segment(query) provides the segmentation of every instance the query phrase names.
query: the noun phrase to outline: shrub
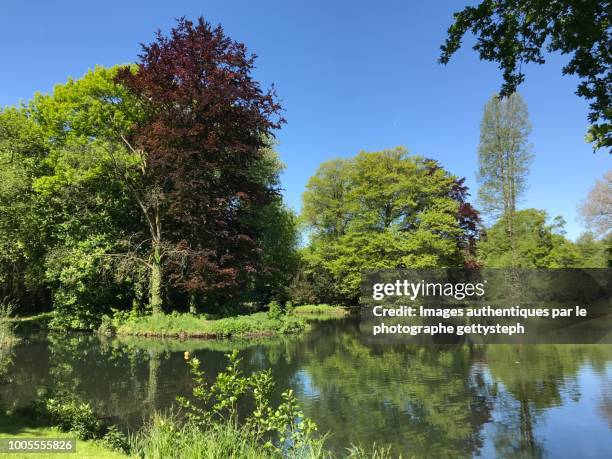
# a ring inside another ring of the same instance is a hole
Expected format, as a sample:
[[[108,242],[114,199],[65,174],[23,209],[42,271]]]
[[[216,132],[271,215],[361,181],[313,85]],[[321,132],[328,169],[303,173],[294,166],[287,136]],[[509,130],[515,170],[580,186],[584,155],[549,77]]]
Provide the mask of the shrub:
[[[94,414],[89,404],[73,399],[57,396],[52,396],[43,400],[39,406],[38,412],[44,416],[48,417],[51,424],[57,426],[60,430],[72,432],[80,439],[85,440],[97,438],[100,436],[103,427]]]
[[[125,434],[118,429],[115,425],[111,425],[107,427],[106,433],[102,437],[100,441],[101,444],[108,449],[119,452],[128,453],[130,448],[129,444],[128,439]]]
[[[89,404],[71,396],[56,393],[46,397],[34,403],[33,408],[33,415],[47,424],[56,427],[62,431],[74,433],[80,440],[99,440],[102,445],[109,449],[122,452],[129,452],[129,446],[127,438],[116,426],[103,423],[96,415]]]
[[[268,310],[268,318],[272,319],[273,320],[277,320],[281,319],[284,313],[279,303],[275,300],[274,300],[269,303]]]
[[[229,363],[225,370],[219,373],[211,385],[207,385],[197,357],[188,361],[194,383],[192,394],[196,402],[177,396],[178,401],[185,410],[189,421],[205,432],[224,426],[229,425],[251,437],[252,441],[258,444],[263,444],[266,449],[272,451],[297,451],[309,447],[316,425],[300,411],[296,398],[291,390],[283,392],[281,403],[275,408],[271,406],[270,400],[274,385],[270,370],[258,372],[245,376],[240,369],[241,360],[236,352],[227,355]],[[243,417],[239,420],[239,410]]]

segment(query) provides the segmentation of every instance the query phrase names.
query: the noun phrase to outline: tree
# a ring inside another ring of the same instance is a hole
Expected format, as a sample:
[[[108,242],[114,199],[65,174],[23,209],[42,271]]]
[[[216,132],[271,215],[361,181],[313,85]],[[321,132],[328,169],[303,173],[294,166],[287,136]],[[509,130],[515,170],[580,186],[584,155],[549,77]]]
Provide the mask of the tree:
[[[612,266],[612,234],[601,240],[598,240],[592,232],[585,232],[577,239],[575,245],[580,255],[580,267],[589,268],[604,268]]]
[[[339,237],[345,233],[349,220],[350,215],[346,210],[346,203],[348,191],[350,186],[349,160],[337,159],[323,163],[319,167],[316,174],[309,179],[307,186],[308,191],[304,193],[303,198],[302,218],[315,228],[319,236]]]
[[[612,168],[606,172],[601,180],[596,180],[595,185],[588,195],[585,201],[580,208],[580,212],[589,227],[590,227],[599,235],[604,237],[608,234],[612,233]]]
[[[120,139],[115,138],[115,131],[119,126],[127,129],[141,113],[140,109],[121,86],[113,82],[118,68],[97,67],[78,80],[70,79],[64,84],[56,85],[52,94],[36,96],[27,107],[28,116],[43,133],[49,152],[44,161],[44,172],[31,178],[31,186],[36,195],[37,206],[44,219],[43,227],[50,234],[45,243],[45,281],[51,285],[56,315],[53,324],[58,327],[83,329],[97,326],[101,314],[108,312],[110,306],[120,307],[139,302],[147,282],[143,268],[149,267],[145,220],[137,202],[143,188],[141,180],[142,157],[126,148]]]
[[[45,168],[43,162],[49,150],[41,129],[28,117],[26,111],[21,107],[0,110],[0,302],[6,298],[17,301],[21,306],[30,309],[34,308],[37,303],[48,303],[48,291],[44,282],[44,249],[46,236],[36,202],[35,192],[32,188],[32,178],[42,174]]]
[[[526,105],[517,92],[503,99],[495,96],[486,104],[480,128],[479,161],[478,180],[480,184],[479,196],[484,212],[493,217],[502,217],[506,225],[506,229],[513,254],[516,240],[515,229],[515,217],[517,202],[526,188],[526,178],[532,157],[528,143],[530,127]]]
[[[503,217],[490,228],[486,230],[486,237],[481,240],[478,245],[479,254],[486,267],[499,268],[515,267],[524,268],[552,268],[575,267],[580,264],[580,254],[574,245],[564,237],[563,231],[564,221],[558,218],[551,223],[547,223],[547,215],[544,211],[533,209],[524,209],[516,212],[514,229],[515,239],[513,248],[507,232],[507,224]]]
[[[282,165],[272,150],[272,132],[283,122],[273,89],[265,92],[251,76],[255,57],[247,54],[245,46],[226,37],[220,27],[214,29],[201,19],[195,24],[181,19],[169,38],[158,34],[156,42],[145,47],[139,64],[112,68],[96,67],[83,77],[55,87],[51,95],[38,94],[27,106],[0,111],[0,249],[0,294],[31,303],[48,304],[50,290],[57,313],[53,324],[61,328],[96,328],[102,314],[110,312],[110,307],[138,307],[147,301],[152,313],[162,312],[162,305],[217,305],[282,298],[296,268],[297,229],[294,215],[284,206],[279,191]]]
[[[319,300],[339,302],[355,302],[358,293],[362,270],[369,269],[459,266],[469,263],[474,242],[478,236],[478,215],[466,201],[467,191],[461,180],[445,171],[436,161],[409,155],[405,148],[399,148],[377,152],[361,152],[356,157],[322,164],[308,183],[303,196],[304,210],[302,216],[311,232],[311,245],[302,252],[305,266],[301,274],[319,291]],[[302,285],[299,289],[304,292],[308,290]]]
[[[505,97],[513,93],[525,78],[521,65],[529,63],[545,64],[543,51],[570,54],[571,58],[563,68],[563,74],[576,75],[581,79],[575,94],[590,101],[590,112],[588,118],[591,125],[588,138],[596,148],[612,147],[612,72],[612,29],[610,25],[610,14],[612,6],[609,0],[586,0],[578,2],[572,0],[546,1],[514,0],[483,0],[476,6],[469,6],[454,14],[454,23],[449,27],[446,42],[441,47],[440,63],[447,64],[452,56],[460,47],[463,36],[469,31],[476,35],[477,41],[473,48],[482,60],[497,62],[503,73],[504,83],[499,94]]]
[[[137,122],[122,137],[128,147],[142,156],[144,164],[142,179],[149,194],[141,207],[149,225],[152,251],[152,302],[159,308],[163,257],[173,285],[185,291],[213,296],[221,291],[227,299],[245,279],[248,274],[257,270],[261,260],[256,228],[248,223],[256,208],[270,202],[278,192],[251,175],[251,171],[262,159],[262,150],[271,134],[283,121],[273,90],[264,92],[251,75],[255,57],[248,55],[245,46],[226,37],[221,26],[213,28],[201,18],[196,24],[181,18],[168,38],[158,33],[155,43],[145,46],[135,73],[128,67],[119,72],[116,81],[124,85],[145,109],[146,119]],[[163,241],[164,236],[171,249]]]
[[[40,96],[34,103],[34,111],[58,150],[79,152],[96,150],[85,169],[104,175],[121,189],[130,202],[132,217],[123,229],[123,247],[107,247],[104,251],[107,256],[115,256],[132,265],[145,266],[148,272],[149,305],[153,313],[161,312],[164,292],[170,285],[192,296],[208,295],[210,301],[227,298],[261,270],[263,226],[258,223],[258,214],[268,205],[279,201],[277,171],[264,167],[265,153],[272,131],[280,125],[279,106],[272,91],[263,92],[251,76],[254,60],[243,45],[226,37],[220,27],[213,29],[200,18],[197,25],[181,19],[169,39],[158,33],[157,42],[145,47],[139,65],[111,69],[97,68],[81,79],[56,87],[52,97]],[[67,163],[83,170],[87,154]]]

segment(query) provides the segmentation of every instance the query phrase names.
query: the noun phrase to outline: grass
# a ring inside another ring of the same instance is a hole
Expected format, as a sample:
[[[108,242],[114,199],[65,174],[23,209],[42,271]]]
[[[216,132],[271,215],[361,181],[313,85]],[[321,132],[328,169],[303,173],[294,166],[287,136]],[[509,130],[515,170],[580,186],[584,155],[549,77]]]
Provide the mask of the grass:
[[[339,318],[349,315],[349,310],[340,306],[333,306],[326,304],[320,304],[316,305],[306,305],[296,306],[293,311],[294,315],[303,316],[307,318],[314,318],[317,320]]]
[[[305,323],[297,317],[283,316],[276,318],[271,318],[266,312],[260,312],[255,314],[231,317],[215,320],[210,320],[203,317],[190,314],[160,314],[144,316],[129,320],[117,327],[117,335],[150,336],[156,337],[205,338],[254,337],[271,336],[298,332],[305,329]]]
[[[198,428],[192,423],[178,423],[171,417],[156,415],[147,426],[132,439],[130,448],[133,454],[149,459],[216,459],[220,458],[245,459],[335,459],[339,457],[325,448],[326,436],[306,439],[299,448],[289,448],[283,451],[267,448],[261,443],[256,441],[245,428],[228,423],[220,424],[204,430]],[[381,448],[374,445],[371,451],[358,446],[349,447],[340,457],[351,459],[392,459],[391,448]]]
[[[5,414],[0,414],[0,438],[35,438],[39,439],[54,438],[75,438],[74,434],[62,432],[55,428],[37,426],[25,417],[14,415],[9,416]],[[127,456],[107,449],[93,441],[88,441],[76,440],[76,453],[47,453],[24,454],[16,453],[0,453],[0,458],[15,459],[73,459],[80,458],[87,459],[91,458],[108,459],[117,459],[126,458]]]
[[[12,325],[15,332],[21,333],[34,331],[47,329],[49,323],[54,316],[54,312],[46,312],[31,316],[20,317],[18,316],[10,318],[9,321]]]
[[[167,417],[156,417],[143,431],[133,439],[131,449],[137,456],[154,459],[203,459],[236,458],[263,459],[282,458],[282,455],[264,447],[261,443],[257,442],[243,427],[238,427],[229,423],[217,425],[205,430],[199,429],[191,423],[180,424]],[[322,457],[320,454],[316,455],[310,454],[301,456],[305,459]]]

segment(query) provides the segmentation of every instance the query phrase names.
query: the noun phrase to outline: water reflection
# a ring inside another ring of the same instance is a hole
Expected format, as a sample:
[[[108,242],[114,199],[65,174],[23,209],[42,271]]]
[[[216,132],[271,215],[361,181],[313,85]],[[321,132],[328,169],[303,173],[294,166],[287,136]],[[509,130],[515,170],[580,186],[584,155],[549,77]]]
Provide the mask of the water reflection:
[[[297,338],[272,339],[256,342],[157,341],[138,339],[105,339],[90,335],[32,336],[16,346],[14,360],[7,373],[8,383],[1,387],[1,401],[6,409],[12,410],[28,403],[50,387],[71,391],[91,403],[95,411],[125,426],[136,427],[154,410],[170,409],[176,395],[190,393],[190,377],[182,354],[187,350],[197,356],[211,377],[226,365],[222,354],[236,347],[241,348],[246,371],[271,368],[278,384],[276,397],[288,387],[293,388],[303,404],[304,411],[318,423],[321,431],[333,433],[328,443],[339,452],[354,442],[366,445],[392,443],[396,451],[419,457],[519,457],[612,455],[612,345],[557,345],[429,346],[374,346],[364,342],[356,321],[344,320],[318,323],[309,333]]]

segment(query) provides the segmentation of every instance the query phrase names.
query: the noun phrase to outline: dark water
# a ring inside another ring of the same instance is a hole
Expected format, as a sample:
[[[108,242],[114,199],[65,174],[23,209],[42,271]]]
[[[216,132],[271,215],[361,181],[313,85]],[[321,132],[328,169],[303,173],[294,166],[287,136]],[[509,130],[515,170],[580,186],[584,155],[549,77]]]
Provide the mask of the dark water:
[[[51,387],[69,390],[91,403],[95,411],[124,426],[135,428],[154,410],[171,408],[175,395],[190,393],[190,377],[182,354],[187,350],[199,358],[208,374],[213,375],[226,364],[223,354],[234,348],[241,349],[245,371],[271,368],[280,392],[291,387],[300,399],[305,413],[316,421],[321,432],[331,432],[328,444],[340,453],[351,444],[390,444],[405,457],[497,457],[612,458],[612,345],[579,345],[406,346],[374,347],[363,342],[356,323],[350,319],[315,324],[310,332],[302,336],[256,342],[159,341],[136,339],[102,339],[92,335],[30,336],[15,348],[13,362],[8,370],[8,383],[0,388],[0,402],[10,410],[25,405]]]

